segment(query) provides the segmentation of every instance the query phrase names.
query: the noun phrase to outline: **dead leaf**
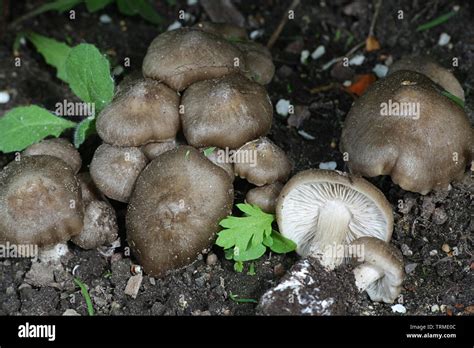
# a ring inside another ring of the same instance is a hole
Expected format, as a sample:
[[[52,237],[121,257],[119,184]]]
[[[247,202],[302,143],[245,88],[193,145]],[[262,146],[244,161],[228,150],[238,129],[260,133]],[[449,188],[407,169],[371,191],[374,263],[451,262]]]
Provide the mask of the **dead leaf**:
[[[374,74],[370,73],[369,74],[357,75],[356,74],[355,80],[350,87],[346,87],[346,91],[357,96],[361,96],[366,91],[369,86],[373,84],[376,80],[376,78]]]
[[[377,39],[373,36],[368,36],[368,38],[366,40],[366,51],[369,52],[375,51],[380,49],[381,48],[380,44]]]

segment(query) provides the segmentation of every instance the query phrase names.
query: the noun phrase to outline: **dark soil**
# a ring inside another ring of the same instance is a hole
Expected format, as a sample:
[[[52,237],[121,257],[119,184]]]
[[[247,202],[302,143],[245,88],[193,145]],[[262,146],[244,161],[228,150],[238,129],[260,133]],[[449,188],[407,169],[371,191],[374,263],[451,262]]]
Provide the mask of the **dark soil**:
[[[256,303],[237,303],[234,297],[258,300],[266,290],[274,286],[297,259],[296,255],[267,255],[255,263],[256,275],[235,272],[232,265],[216,247],[217,263],[206,265],[208,256],[204,255],[193,264],[162,279],[154,279],[144,276],[138,296],[134,299],[123,292],[131,275],[132,260],[123,253],[125,244],[112,258],[103,257],[98,251],[84,251],[71,245],[72,253],[61,267],[54,271],[48,284],[31,286],[27,276],[32,261],[24,259],[0,259],[0,315],[62,315],[68,308],[87,316],[86,304],[80,290],[73,284],[73,277],[81,279],[88,287],[96,313],[106,315],[242,315],[256,313]],[[315,137],[313,141],[303,138],[296,128],[288,126],[286,119],[276,114],[270,136],[294,161],[296,171],[317,167],[320,162],[335,161],[339,170],[345,169],[338,146],[342,123],[354,98],[339,88],[324,88],[316,94],[310,90],[335,83],[340,76],[334,69],[323,70],[322,66],[333,58],[342,56],[367,36],[374,8],[368,0],[354,2],[342,0],[317,2],[306,0],[297,8],[295,20],[290,20],[272,50],[277,72],[267,89],[274,104],[282,98],[309,109],[310,117],[303,121],[300,129]],[[396,221],[392,241],[403,253],[408,275],[400,301],[406,309],[406,314],[467,315],[474,313],[473,205],[474,181],[467,173],[464,182],[453,184],[450,190],[423,196],[403,191],[387,178],[377,178],[370,180],[383,191],[393,206]],[[444,24],[423,32],[415,32],[417,26],[451,10],[452,1],[384,1],[375,33],[382,46],[380,51],[369,53],[358,50],[366,56],[365,62],[354,69],[353,73],[368,73],[382,57],[391,55],[394,60],[411,53],[429,53],[444,66],[450,66],[453,57],[458,57],[460,63],[455,72],[466,93],[466,109],[470,119],[474,121],[474,50],[473,3],[463,2],[455,18]],[[175,20],[180,8],[192,14],[196,21],[207,19],[206,14],[199,5],[188,6],[185,1],[160,1],[156,8],[167,21],[159,29],[136,17],[124,17],[112,6],[90,15],[82,5],[77,8],[75,21],[65,15],[49,13],[23,23],[23,28],[73,44],[84,42],[92,43],[109,55],[113,66],[120,65],[128,56],[132,63],[117,79],[139,69],[150,41]],[[53,110],[55,103],[75,99],[65,84],[56,79],[54,71],[30,45],[20,46],[21,67],[15,67],[12,47],[16,32],[6,31],[0,44],[0,90],[7,90],[12,98],[8,104],[0,104],[0,114],[15,106],[36,104]],[[263,1],[236,1],[238,8],[247,19],[249,32],[262,27],[265,31],[259,41],[265,44],[291,1]],[[372,303],[364,293],[350,298],[345,314],[380,315],[393,313],[391,305]],[[321,59],[300,64],[300,49],[312,50],[323,44],[327,51]],[[37,5],[38,1],[12,2],[11,17],[15,18]],[[86,166],[100,140],[92,137],[81,149]],[[443,31],[450,35],[452,46],[437,46],[438,38]],[[124,205],[116,203],[123,236]],[[237,189],[237,200],[242,199],[248,186],[240,182]],[[344,298],[345,287],[334,286],[332,290],[338,298]],[[337,282],[347,282],[346,272],[340,271],[334,276]],[[111,24],[102,24],[98,17],[105,13],[113,19]],[[0,155],[0,167],[4,166],[14,155]],[[398,10],[404,10],[404,20],[397,19]]]

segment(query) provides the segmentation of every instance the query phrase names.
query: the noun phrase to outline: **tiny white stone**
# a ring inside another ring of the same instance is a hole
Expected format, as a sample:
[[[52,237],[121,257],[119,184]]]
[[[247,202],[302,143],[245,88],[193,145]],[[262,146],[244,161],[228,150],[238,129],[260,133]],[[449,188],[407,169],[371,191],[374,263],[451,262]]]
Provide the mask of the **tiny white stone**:
[[[387,66],[382,64],[376,64],[372,71],[378,76],[376,77],[382,78],[386,76],[389,70]]]
[[[100,22],[106,24],[110,23],[112,22],[112,18],[108,15],[106,14],[102,14],[99,18]]]
[[[436,256],[438,253],[438,251],[436,250],[431,250],[429,254],[431,256]]]
[[[190,6],[196,5],[198,2],[198,0],[187,0],[187,5]]]
[[[319,165],[319,169],[330,170],[335,170],[337,166],[337,163],[333,161],[329,161],[331,162],[321,162]]]
[[[311,58],[314,60],[316,60],[325,54],[325,47],[322,45],[321,45],[317,47],[315,51],[311,54]]]
[[[120,65],[119,65],[115,67],[112,72],[114,76],[118,76],[122,74],[124,70],[124,68]]]
[[[301,52],[300,61],[302,64],[306,64],[307,62],[308,57],[310,56],[310,52],[308,50],[304,50]]]
[[[396,304],[392,306],[391,307],[392,311],[395,313],[399,313],[403,314],[406,313],[406,308],[401,304]]]
[[[454,7],[453,5],[453,11],[458,12],[460,10],[460,6],[459,5],[455,5]]]
[[[277,114],[278,114],[285,117],[288,116],[289,110],[290,105],[291,105],[289,100],[284,99],[280,99],[276,104],[276,110]]]
[[[431,307],[431,312],[436,313],[434,312],[438,312],[440,311],[440,307],[436,304],[432,306]]]
[[[300,135],[305,139],[308,140],[315,140],[316,138],[312,135],[308,133],[303,130],[299,130],[298,133]]]
[[[365,60],[365,56],[360,54],[355,56],[349,60],[349,65],[354,65],[358,66],[362,64]]]
[[[343,86],[346,87],[348,87],[352,85],[352,81],[351,80],[347,80],[343,82]]]
[[[442,33],[439,38],[438,43],[439,46],[443,46],[447,45],[450,41],[451,37],[446,33]]]
[[[10,100],[10,94],[6,91],[0,91],[0,104],[5,104],[9,102]]]
[[[26,41],[27,42],[25,38],[26,37],[21,37],[19,42],[21,42],[19,43],[23,46],[26,45]]]
[[[181,22],[177,21],[173,22],[167,29],[167,31],[169,31],[181,28],[182,26]]]
[[[264,30],[262,29],[257,29],[259,30],[255,30],[251,32],[249,36],[251,40],[254,40],[263,36],[264,32]]]

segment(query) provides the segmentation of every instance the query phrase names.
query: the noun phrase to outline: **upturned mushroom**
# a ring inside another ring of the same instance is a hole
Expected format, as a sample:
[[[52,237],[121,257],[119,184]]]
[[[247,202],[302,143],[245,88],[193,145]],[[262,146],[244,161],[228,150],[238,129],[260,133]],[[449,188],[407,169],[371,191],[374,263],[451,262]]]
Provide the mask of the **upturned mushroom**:
[[[400,293],[405,275],[402,256],[399,250],[398,250],[386,242],[377,238],[371,237],[362,237],[353,241],[351,245],[361,253],[355,259],[359,265],[354,270],[356,285],[360,291],[366,291],[372,301],[382,301],[388,303],[393,303]]]
[[[225,171],[212,163],[197,150],[189,146],[181,146],[159,156],[146,167],[138,178],[129,204],[126,218],[127,232],[127,239],[132,250],[145,272],[152,276],[162,276],[171,270],[183,267],[194,261],[199,254],[209,249],[219,229],[219,222],[231,212],[233,201],[233,186]]]
[[[116,93],[113,100],[100,114],[97,120],[97,132],[104,142],[116,146],[141,146],[149,143],[169,141],[174,139],[180,127],[180,122],[178,110],[179,106],[179,98],[176,92],[165,85],[151,79],[137,79],[129,82]]]
[[[219,77],[229,74],[238,73],[239,69],[243,68],[244,61],[243,56],[239,49],[223,38],[213,34],[200,30],[189,28],[182,28],[170,31],[161,34],[152,41],[143,62],[143,72],[144,76],[163,82],[176,91],[181,91],[196,82]]]
[[[355,102],[346,118],[342,133],[340,147],[351,172],[368,177],[383,175],[390,175],[393,182],[406,190],[425,194],[434,189],[447,187],[451,181],[462,177],[466,166],[471,161],[474,136],[469,120],[462,107],[440,93],[433,82],[423,75],[402,69],[373,84],[366,93]]]
[[[272,104],[264,87],[240,75],[236,74],[194,83],[185,91],[181,102],[184,108],[182,119],[183,132],[189,144],[195,147],[203,147],[212,146],[235,149],[249,141],[267,134],[271,126],[273,114]]]
[[[56,157],[44,155],[25,156],[19,161],[14,161],[7,165],[0,173],[0,241],[16,244],[29,244],[44,247],[50,246],[67,241],[73,236],[79,234],[82,230],[84,213],[79,183],[75,178],[73,170],[63,161]]]
[[[312,256],[318,258],[325,267],[332,269],[339,265],[345,258],[344,248],[354,240],[363,236],[372,236],[385,241],[390,241],[393,228],[393,221],[392,208],[381,191],[364,179],[336,171],[310,169],[299,173],[290,179],[281,192],[277,202],[276,211],[276,216],[280,232],[286,237],[294,241],[297,245],[297,253],[303,256]]]
[[[235,161],[234,167],[236,175],[257,186],[261,186],[273,183],[277,181],[286,182],[292,170],[292,164],[282,149],[265,137],[251,141],[240,147],[234,155]]]
[[[254,188],[248,191],[245,198],[246,202],[257,206],[261,208],[264,212],[271,213],[275,213],[276,203],[279,195],[283,187],[283,184],[279,182],[274,182],[274,183]]]
[[[109,198],[122,202],[128,202],[130,196],[137,178],[146,165],[148,161],[145,155],[139,148],[133,147],[118,147],[107,144],[102,144],[96,150],[90,165],[90,174],[97,188]]]

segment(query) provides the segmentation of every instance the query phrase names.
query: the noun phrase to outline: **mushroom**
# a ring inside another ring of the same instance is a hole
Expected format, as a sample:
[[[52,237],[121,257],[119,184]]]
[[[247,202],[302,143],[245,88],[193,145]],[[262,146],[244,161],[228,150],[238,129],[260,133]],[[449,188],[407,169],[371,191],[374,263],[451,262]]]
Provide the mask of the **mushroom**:
[[[89,173],[82,173],[77,176],[81,186],[81,189],[85,209],[84,218],[84,225],[80,234],[70,239],[73,243],[84,249],[94,249],[106,244],[110,244],[118,238],[118,228],[116,214],[113,208],[95,186]]]
[[[228,154],[227,152],[222,149],[212,147],[210,148],[201,148],[200,151],[204,154],[206,158],[219,167],[225,171],[228,175],[231,181],[233,182],[235,178],[234,166],[232,162],[232,158]]]
[[[67,164],[73,169],[74,173],[78,173],[82,165],[82,161],[79,153],[71,143],[67,139],[61,138],[55,138],[53,139],[47,139],[40,142],[32,145],[23,151],[23,155],[28,156],[43,155],[47,155],[56,157],[62,160]]]
[[[189,146],[180,146],[159,156],[144,169],[137,181],[129,203],[126,220],[128,242],[134,254],[147,273],[152,276],[163,276],[167,271],[182,267],[194,261],[198,254],[209,249],[219,229],[219,222],[231,212],[233,201],[233,186],[224,170],[213,164],[197,150]]]
[[[223,37],[225,39],[233,42],[236,41],[243,41],[248,40],[247,32],[244,28],[234,25],[226,23],[216,23],[204,21],[200,22],[193,26],[194,29],[198,29],[208,33]]]
[[[434,61],[430,57],[424,56],[407,56],[396,62],[390,66],[389,74],[402,70],[408,70],[423,74],[442,87],[448,92],[464,101],[465,99],[463,88],[454,75],[447,69],[446,69]]]
[[[181,101],[184,108],[182,118],[183,132],[189,144],[195,147],[201,147],[214,146],[235,149],[249,141],[266,134],[270,130],[273,114],[272,104],[265,89],[260,85],[240,75],[228,75],[220,78],[198,82],[190,86],[185,92]]]
[[[179,145],[178,144],[175,139],[166,142],[152,143],[150,143],[145,145],[141,147],[142,152],[143,152],[148,159],[150,161],[162,154],[177,147]]]
[[[405,190],[426,194],[433,189],[447,187],[450,182],[463,176],[466,165],[471,161],[474,138],[470,123],[464,110],[450,99],[440,94],[433,82],[423,75],[402,69],[373,84],[366,93],[355,102],[346,118],[341,137],[340,148],[347,160],[347,164],[351,172],[368,177],[383,175],[390,175],[393,182],[399,185]]]
[[[250,79],[260,84],[265,85],[271,82],[275,72],[275,68],[270,51],[264,46],[258,43],[251,41],[235,42],[235,45],[244,53],[245,66],[244,75]]]
[[[279,182],[273,182],[275,183],[254,188],[248,191],[245,198],[246,202],[257,206],[261,208],[264,212],[271,213],[275,213],[276,203],[279,195],[283,187],[283,184]]]
[[[220,77],[229,74],[237,73],[244,63],[243,54],[231,43],[216,35],[192,28],[182,28],[170,31],[161,34],[155,38],[149,47],[143,62],[143,75],[147,77],[162,81],[175,90],[180,92],[195,82]]]
[[[179,98],[176,92],[159,82],[149,79],[138,79],[129,82],[117,92],[112,102],[102,111],[97,119],[97,131],[104,142],[117,146],[139,146],[154,142],[162,142],[174,139],[180,127],[180,123],[178,110],[179,106]]]
[[[260,186],[273,183],[277,181],[285,182],[288,178],[292,169],[292,164],[282,149],[277,146],[266,137],[262,137],[251,141],[240,147],[234,155],[234,166],[236,175],[255,185]]]
[[[344,257],[339,251],[354,240],[363,236],[373,236],[388,242],[391,237],[393,226],[392,208],[381,191],[364,179],[336,171],[310,169],[299,173],[289,180],[281,192],[277,202],[276,211],[276,216],[280,232],[286,237],[294,241],[297,245],[297,253],[304,257],[311,256],[318,258],[325,267],[332,270],[343,261]]]
[[[97,148],[90,165],[90,174],[97,188],[108,197],[121,202],[128,202],[130,196],[137,178],[140,173],[145,167],[147,163],[147,158],[139,148],[133,147],[118,147],[107,144],[102,144]]]
[[[83,207],[79,183],[75,178],[73,170],[63,161],[56,157],[46,155],[24,156],[20,161],[14,161],[7,165],[0,173],[0,242],[7,241],[14,244],[32,244],[41,247],[50,246],[67,241],[73,236],[81,232],[83,225]]]
[[[358,265],[354,270],[356,285],[360,291],[366,291],[372,301],[391,303],[398,297],[401,291],[403,281],[405,277],[403,259],[400,251],[384,241],[373,237],[362,237],[353,241],[351,245],[357,251],[355,252]]]

